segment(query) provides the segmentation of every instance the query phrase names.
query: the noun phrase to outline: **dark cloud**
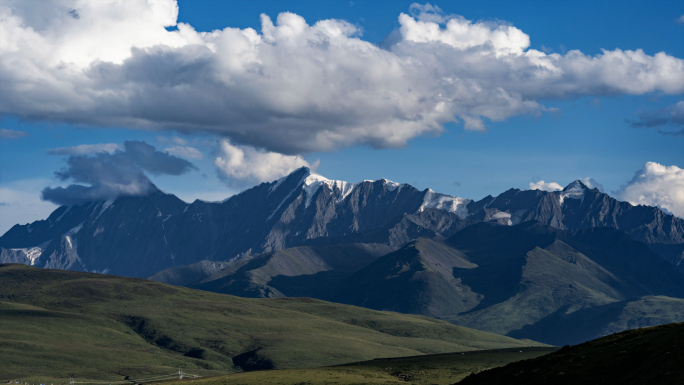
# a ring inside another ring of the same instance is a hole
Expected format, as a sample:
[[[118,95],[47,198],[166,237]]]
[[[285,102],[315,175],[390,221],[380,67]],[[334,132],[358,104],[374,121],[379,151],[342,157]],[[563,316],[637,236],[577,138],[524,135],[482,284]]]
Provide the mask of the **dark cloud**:
[[[0,129],[0,139],[17,139],[29,135],[26,132],[7,129]]]
[[[56,177],[63,181],[71,180],[77,183],[64,187],[46,187],[42,192],[42,199],[60,205],[75,205],[98,200],[114,199],[119,196],[136,196],[148,194],[157,189],[144,172],[156,175],[180,175],[196,168],[192,163],[164,152],[157,151],[154,147],[144,142],[134,141],[125,141],[123,150],[117,150],[112,153],[100,152],[93,155],[72,155],[66,160],[67,167],[54,173]]]
[[[657,128],[661,134],[672,135],[684,135],[684,101],[681,101],[676,104],[667,108],[653,111],[644,111],[640,113],[637,121],[630,121],[631,126],[637,128]]]
[[[198,169],[188,161],[165,152],[156,151],[156,148],[144,142],[136,141],[128,141],[124,143],[124,151],[130,158],[134,162],[141,168],[155,175],[167,174],[170,175],[180,175],[194,169]]]

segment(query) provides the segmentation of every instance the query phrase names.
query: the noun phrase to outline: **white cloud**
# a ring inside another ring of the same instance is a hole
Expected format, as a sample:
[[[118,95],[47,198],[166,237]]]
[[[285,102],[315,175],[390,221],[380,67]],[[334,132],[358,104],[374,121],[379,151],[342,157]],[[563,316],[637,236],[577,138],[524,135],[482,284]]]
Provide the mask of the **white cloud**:
[[[50,149],[48,149],[48,153],[52,155],[59,155],[63,156],[76,155],[92,154],[102,152],[113,153],[118,150],[123,150],[123,147],[117,144],[113,143],[104,143],[106,144],[79,145],[71,147],[65,147]]]
[[[684,61],[661,52],[651,56],[640,50],[606,50],[592,57],[575,50],[562,55],[530,49],[530,37],[517,27],[500,23],[469,21],[459,16],[445,15],[438,7],[413,5],[409,14],[399,14],[399,27],[382,47],[363,41],[356,26],[341,20],[324,20],[309,24],[295,13],[281,13],[275,22],[265,15],[261,15],[261,30],[229,28],[201,33],[188,24],[177,23],[178,7],[173,0],[88,1],[84,0],[41,2],[41,8],[20,0],[0,0],[0,113],[93,125],[218,132],[236,142],[286,154],[332,150],[349,146],[396,147],[419,135],[440,133],[445,123],[459,121],[469,130],[484,130],[487,121],[501,121],[517,115],[542,113],[547,109],[538,101],[558,98],[658,92],[684,93]],[[164,27],[175,25],[178,31],[167,31]]]
[[[680,16],[677,20],[678,23],[684,24],[684,15]]]
[[[40,199],[40,189],[51,181],[48,179],[28,179],[0,184],[0,236],[16,224],[24,224],[47,218],[51,212],[55,210],[58,206]]]
[[[563,187],[559,184],[555,182],[550,182],[548,183],[543,180],[540,180],[540,181],[532,183],[529,184],[529,189],[532,190],[539,190],[552,192],[553,191],[559,191],[563,189]]]
[[[200,151],[193,147],[187,146],[172,146],[174,147],[169,147],[164,150],[170,154],[180,157],[190,159],[202,159],[203,155]]]
[[[644,205],[657,206],[679,217],[684,218],[684,170],[674,165],[670,166],[666,166],[653,162],[648,162],[635,175],[621,190],[616,193],[617,198],[631,203],[635,205]]]
[[[300,156],[291,156],[262,150],[258,150],[253,147],[247,146],[233,145],[227,139],[220,142],[219,156],[215,160],[215,164],[219,177],[227,181],[231,184],[241,184],[245,181],[254,182],[263,182],[275,180],[301,167],[310,167],[315,168],[317,165],[317,161],[313,166]]]

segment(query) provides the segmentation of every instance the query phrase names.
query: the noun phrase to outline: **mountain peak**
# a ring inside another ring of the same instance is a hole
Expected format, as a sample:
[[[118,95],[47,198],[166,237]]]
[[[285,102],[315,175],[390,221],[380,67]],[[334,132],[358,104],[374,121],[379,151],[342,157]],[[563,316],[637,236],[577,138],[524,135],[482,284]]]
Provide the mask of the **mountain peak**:
[[[342,181],[328,179],[321,175],[316,173],[309,171],[308,175],[303,180],[303,187],[307,197],[305,207],[309,206],[315,193],[324,185],[327,185],[330,190],[336,193],[336,200],[339,201],[343,200],[346,196],[350,194],[358,184]]]
[[[560,192],[559,199],[561,206],[566,198],[577,199],[583,202],[585,195],[585,191],[590,189],[584,182],[578,179],[573,182],[567,186]]]
[[[585,190],[589,188],[582,180],[578,179],[571,183],[562,190],[564,192],[576,191],[580,191]]]
[[[303,178],[310,175],[315,174],[310,168],[306,166],[302,166],[302,167],[296,169],[289,174],[282,178],[288,178],[294,176],[299,176]]]

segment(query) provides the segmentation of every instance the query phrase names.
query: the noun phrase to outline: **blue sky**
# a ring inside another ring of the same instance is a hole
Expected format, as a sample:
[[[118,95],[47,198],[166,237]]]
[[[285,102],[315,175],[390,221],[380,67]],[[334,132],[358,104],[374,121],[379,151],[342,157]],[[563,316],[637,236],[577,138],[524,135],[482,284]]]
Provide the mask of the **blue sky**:
[[[170,172],[140,168],[155,185],[184,199],[220,200],[261,181],[274,179],[296,167],[309,163],[327,178],[353,181],[384,178],[475,200],[513,187],[525,189],[542,180],[566,185],[575,179],[591,177],[619,199],[660,206],[680,216],[684,215],[684,43],[684,2],[625,1],[521,2],[498,1],[413,3],[409,1],[178,1],[177,21],[195,29],[179,38],[175,26],[174,1],[160,1],[157,8],[133,1],[114,19],[112,9],[82,2],[48,4],[39,10],[16,1],[0,2],[0,26],[13,44],[0,47],[0,135],[0,234],[14,224],[45,218],[55,205],[40,199],[43,188],[92,183],[94,176],[75,178],[66,161],[70,155],[94,160],[96,146],[78,153],[74,146],[114,144],[122,154],[124,141],[142,141],[191,163],[194,167]],[[306,19],[305,37],[295,42],[288,33],[303,26],[297,17],[278,19],[283,11]],[[250,27],[261,42],[257,49],[236,43]],[[533,50],[556,67],[541,74]],[[447,34],[449,20],[459,21],[467,34]],[[267,36],[259,15],[269,16],[277,31]],[[235,28],[241,35],[216,32],[213,37],[196,33]],[[344,20],[335,24],[314,28],[316,22],[329,19]],[[73,177],[58,181],[55,171],[69,171]],[[430,24],[439,28],[439,34],[428,34]],[[529,37],[529,45],[519,42],[520,35]],[[446,107],[436,112],[440,99]],[[385,73],[399,71],[396,79]]]

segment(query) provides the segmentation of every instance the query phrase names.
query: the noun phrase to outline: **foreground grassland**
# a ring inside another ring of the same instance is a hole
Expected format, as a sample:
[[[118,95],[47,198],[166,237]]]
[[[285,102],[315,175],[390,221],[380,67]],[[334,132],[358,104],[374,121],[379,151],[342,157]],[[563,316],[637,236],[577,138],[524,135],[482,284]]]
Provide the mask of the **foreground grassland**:
[[[0,380],[26,380],[31,383],[59,383],[69,378],[122,381],[127,378],[134,380],[161,374],[178,372],[179,368],[187,372],[204,376],[266,369],[310,368],[384,357],[398,357],[486,349],[516,348],[541,345],[531,341],[519,340],[457,326],[430,318],[377,311],[303,298],[249,299],[182,288],[145,280],[65,271],[39,269],[21,265],[0,265]]]
[[[342,385],[361,384],[404,384],[431,385],[454,384],[470,374],[521,360],[536,358],[553,352],[557,348],[521,348],[519,349],[504,349],[422,356],[382,359],[338,366],[309,369],[294,369],[240,373],[217,377],[179,381],[173,381],[173,385],[221,385],[225,384],[246,385],[299,385],[338,384]]]

